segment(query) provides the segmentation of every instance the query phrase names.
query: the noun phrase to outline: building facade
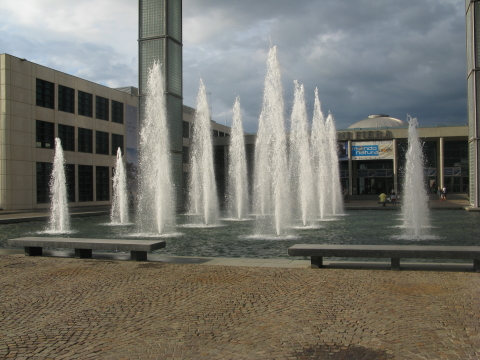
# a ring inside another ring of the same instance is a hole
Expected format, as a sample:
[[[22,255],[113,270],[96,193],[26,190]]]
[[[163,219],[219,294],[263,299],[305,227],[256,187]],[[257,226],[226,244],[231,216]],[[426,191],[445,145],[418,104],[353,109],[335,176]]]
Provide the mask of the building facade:
[[[49,189],[50,174],[54,156],[55,137],[60,137],[65,155],[69,205],[74,206],[111,204],[111,179],[118,146],[125,154],[126,136],[126,124],[137,122],[138,97],[85,80],[6,54],[0,54],[0,208],[4,210],[45,208],[50,206]]]
[[[183,184],[183,173],[182,156],[183,142],[182,138],[183,124],[182,119],[183,113],[182,52],[182,0],[139,0],[139,88],[140,102],[139,117],[141,126],[147,85],[148,71],[154,61],[158,61],[162,66],[165,84],[172,156],[173,177],[175,184]],[[178,209],[183,208],[183,195],[182,186],[176,186],[177,192],[176,196]]]
[[[350,195],[377,195],[383,192],[389,194],[393,190],[401,193],[405,174],[406,154],[408,147],[408,125],[400,123],[392,127],[382,126],[382,120],[388,121],[388,116],[379,116],[375,115],[351,126],[347,129],[337,131],[339,158],[340,175],[343,188],[347,188]],[[470,181],[468,143],[468,125],[456,126],[435,126],[418,128],[419,136],[423,144],[426,187],[430,193],[436,193],[439,187],[447,189],[447,193],[463,194],[466,198],[469,189]],[[377,123],[372,122],[366,124],[374,116]],[[367,126],[357,127],[362,123]]]

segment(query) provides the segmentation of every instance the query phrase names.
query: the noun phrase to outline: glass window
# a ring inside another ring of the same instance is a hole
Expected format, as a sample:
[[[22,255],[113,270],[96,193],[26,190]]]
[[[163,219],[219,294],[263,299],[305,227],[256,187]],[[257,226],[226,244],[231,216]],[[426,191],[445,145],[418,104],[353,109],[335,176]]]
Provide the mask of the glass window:
[[[190,137],[189,124],[188,122],[184,121],[183,122],[183,138],[188,138]]]
[[[107,98],[99,97],[101,96],[96,96],[96,118],[99,119],[108,121],[109,119],[109,101]]]
[[[112,100],[112,122],[123,124],[124,120],[124,105],[122,102],[118,102],[114,100]]]
[[[65,86],[59,85],[58,88],[58,110],[71,113],[74,113],[74,89]]]
[[[62,124],[58,124],[58,137],[60,138],[63,150],[66,151],[75,151],[75,135],[74,131],[75,131],[73,126],[64,125]]]
[[[42,148],[53,149],[55,140],[54,141],[55,136],[54,131],[54,123],[36,120],[36,148]]]
[[[189,162],[189,147],[185,147],[185,146],[183,147],[182,156],[183,162],[184,164],[188,164]]]
[[[84,92],[79,90],[78,93],[78,114],[83,116],[92,117],[93,117],[93,98],[92,94]]]
[[[109,155],[109,136],[108,132],[96,131],[96,154],[102,154]]]
[[[73,164],[66,164],[65,167],[66,172],[67,192],[67,201],[70,202],[75,202],[75,165]]]
[[[464,175],[468,174],[469,168],[468,142],[466,141],[444,141],[444,167],[461,167],[461,175]]]
[[[109,167],[101,166],[96,166],[96,201],[108,201],[109,199]]]
[[[93,166],[87,165],[78,165],[78,180],[79,198],[79,202],[93,201]]]
[[[36,78],[36,105],[52,109],[54,109],[54,83],[43,80]]]
[[[78,128],[78,150],[79,152],[92,153],[93,151],[93,133],[91,129]]]
[[[117,153],[117,149],[120,148],[122,153],[123,154],[124,154],[123,141],[124,143],[123,135],[115,134],[112,133],[112,150],[111,155],[116,155]]]
[[[51,175],[52,167],[52,163],[38,162],[36,164],[36,175],[37,197],[37,203],[50,203],[50,194],[49,183]]]

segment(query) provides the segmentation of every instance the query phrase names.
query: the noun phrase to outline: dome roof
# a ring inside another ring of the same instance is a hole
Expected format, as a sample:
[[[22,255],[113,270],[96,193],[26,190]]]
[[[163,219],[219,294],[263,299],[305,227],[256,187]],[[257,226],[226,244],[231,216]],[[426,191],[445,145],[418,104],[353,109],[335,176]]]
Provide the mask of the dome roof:
[[[408,126],[407,122],[394,118],[388,116],[390,115],[381,114],[377,115],[371,115],[366,119],[359,121],[348,127],[348,129],[353,129],[357,128],[361,129],[391,127],[399,127]]]

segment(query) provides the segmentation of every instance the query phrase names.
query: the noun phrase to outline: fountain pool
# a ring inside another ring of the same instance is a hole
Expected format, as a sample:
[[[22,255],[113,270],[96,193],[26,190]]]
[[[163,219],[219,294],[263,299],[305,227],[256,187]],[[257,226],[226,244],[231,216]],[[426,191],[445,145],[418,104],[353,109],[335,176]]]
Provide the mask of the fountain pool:
[[[472,213],[459,210],[431,210],[430,238],[426,240],[416,240],[403,237],[402,219],[401,211],[356,210],[347,210],[345,216],[337,217],[335,221],[320,221],[316,223],[320,228],[307,230],[289,229],[287,236],[264,238],[254,236],[254,221],[220,221],[221,226],[200,228],[182,226],[192,222],[189,216],[181,215],[177,217],[177,231],[180,235],[169,237],[158,237],[167,241],[167,247],[154,253],[176,256],[211,257],[279,258],[288,258],[287,248],[298,243],[349,244],[364,244],[379,245],[383,244],[450,245],[480,245],[480,213]],[[71,229],[76,232],[64,236],[69,237],[100,238],[131,238],[136,231],[135,226],[107,226],[110,220],[107,215],[103,216],[71,219]],[[0,248],[9,248],[6,244],[6,239],[27,236],[49,236],[37,233],[48,227],[47,222],[38,222],[0,225]]]

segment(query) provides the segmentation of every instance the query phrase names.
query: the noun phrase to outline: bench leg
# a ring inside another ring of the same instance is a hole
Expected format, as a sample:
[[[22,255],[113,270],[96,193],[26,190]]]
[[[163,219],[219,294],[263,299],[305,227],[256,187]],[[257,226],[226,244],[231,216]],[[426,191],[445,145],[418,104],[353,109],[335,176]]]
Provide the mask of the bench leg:
[[[322,268],[323,266],[323,257],[319,256],[311,256],[311,268]]]
[[[480,259],[474,259],[473,262],[474,268],[474,272],[480,272]]]
[[[92,249],[75,249],[75,258],[92,258]]]
[[[24,247],[25,255],[32,256],[41,256],[42,254],[42,247]]]
[[[147,260],[147,252],[145,251],[131,251],[131,260],[134,261],[143,261]]]
[[[400,270],[400,258],[391,258],[391,270]]]

